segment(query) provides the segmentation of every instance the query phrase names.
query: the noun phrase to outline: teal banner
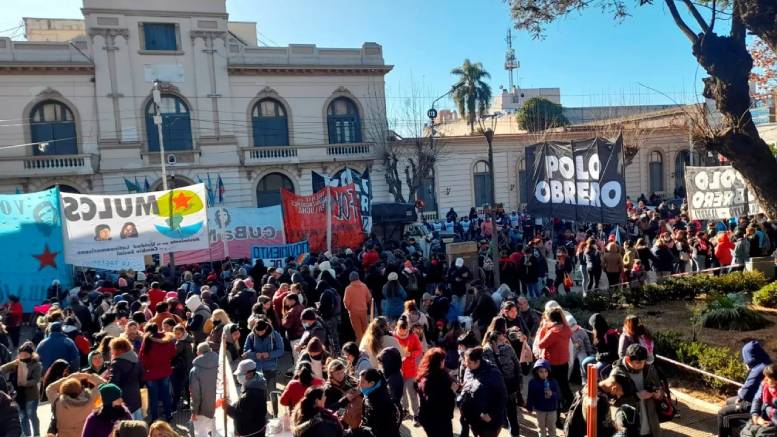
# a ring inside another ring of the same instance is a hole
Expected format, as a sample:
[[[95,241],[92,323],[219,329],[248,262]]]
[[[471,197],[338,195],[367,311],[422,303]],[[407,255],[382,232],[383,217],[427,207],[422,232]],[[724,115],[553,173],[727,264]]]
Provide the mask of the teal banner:
[[[0,195],[0,246],[3,250],[3,258],[0,264],[0,302],[5,303],[10,295],[18,296],[26,312],[32,312],[33,306],[38,305],[47,298],[47,291],[53,280],[58,279],[63,289],[68,291],[72,286],[72,269],[65,264],[58,187],[49,190],[26,194]]]

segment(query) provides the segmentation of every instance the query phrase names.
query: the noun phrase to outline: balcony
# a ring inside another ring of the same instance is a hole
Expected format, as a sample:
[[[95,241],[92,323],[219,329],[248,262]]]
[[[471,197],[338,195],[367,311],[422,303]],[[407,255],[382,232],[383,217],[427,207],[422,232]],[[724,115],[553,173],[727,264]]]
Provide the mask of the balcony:
[[[371,161],[376,159],[375,143],[353,143],[351,144],[335,144],[300,146],[260,147],[252,147],[242,148],[242,156],[243,164],[248,166],[257,165],[273,165],[347,161]]]
[[[0,174],[4,177],[40,177],[82,175],[93,175],[97,170],[98,156],[93,154],[80,154],[78,155],[38,156],[18,157],[4,157],[0,158]]]

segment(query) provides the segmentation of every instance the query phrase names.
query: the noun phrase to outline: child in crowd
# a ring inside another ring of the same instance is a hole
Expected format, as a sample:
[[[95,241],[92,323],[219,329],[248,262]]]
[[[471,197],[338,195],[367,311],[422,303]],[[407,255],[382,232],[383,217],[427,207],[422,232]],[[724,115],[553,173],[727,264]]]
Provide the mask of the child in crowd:
[[[567,322],[573,333],[571,339],[573,346],[573,353],[570,358],[569,375],[571,376],[574,366],[574,360],[576,359],[581,369],[583,380],[585,380],[585,368],[582,367],[582,364],[587,357],[594,355],[594,350],[587,332],[579,326],[575,318],[571,314],[567,314],[566,317]]]
[[[533,370],[534,378],[529,382],[527,403],[526,407],[529,412],[536,410],[537,423],[540,437],[556,437],[556,422],[558,415],[560,392],[558,384],[554,379],[550,378],[550,362],[544,359],[540,359],[535,362]]]

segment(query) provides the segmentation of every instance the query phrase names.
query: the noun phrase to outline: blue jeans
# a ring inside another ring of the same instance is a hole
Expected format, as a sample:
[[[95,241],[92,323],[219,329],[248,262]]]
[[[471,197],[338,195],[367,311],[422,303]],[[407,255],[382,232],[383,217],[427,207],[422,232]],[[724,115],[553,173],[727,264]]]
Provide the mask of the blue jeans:
[[[158,405],[160,400],[162,401],[164,413],[164,418],[166,419],[172,416],[172,399],[170,389],[170,377],[166,377],[162,379],[146,382],[148,388],[149,400],[149,415],[152,422],[158,419]]]
[[[40,426],[37,414],[38,400],[25,401],[27,402],[17,404],[20,422],[23,434],[28,437],[35,435],[40,435]],[[30,422],[33,426],[31,431]]]
[[[526,283],[526,286],[528,297],[533,298],[541,297],[540,296],[539,282],[535,280],[535,282]]]

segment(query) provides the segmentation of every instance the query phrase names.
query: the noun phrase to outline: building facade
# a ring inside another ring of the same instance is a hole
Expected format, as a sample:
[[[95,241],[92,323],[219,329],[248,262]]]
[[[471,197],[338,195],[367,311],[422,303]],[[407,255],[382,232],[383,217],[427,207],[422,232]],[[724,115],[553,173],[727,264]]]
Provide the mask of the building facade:
[[[225,188],[224,204],[232,206],[261,206],[278,203],[280,187],[304,194],[311,192],[311,171],[333,175],[347,167],[360,172],[372,166],[373,190],[379,199],[383,190],[380,154],[371,132],[386,132],[384,77],[392,68],[384,63],[381,45],[367,42],[358,48],[321,48],[314,45],[290,45],[286,47],[257,47],[255,23],[229,21],[224,0],[83,0],[83,20],[26,19],[28,42],[0,38],[0,150],[0,192],[34,191],[58,185],[63,189],[84,193],[127,193],[125,179],[157,190],[162,186],[160,159],[168,163],[167,170],[178,186],[221,178]],[[156,81],[161,91],[161,116],[165,154],[160,156],[160,142],[153,116],[157,109],[151,96]]]

